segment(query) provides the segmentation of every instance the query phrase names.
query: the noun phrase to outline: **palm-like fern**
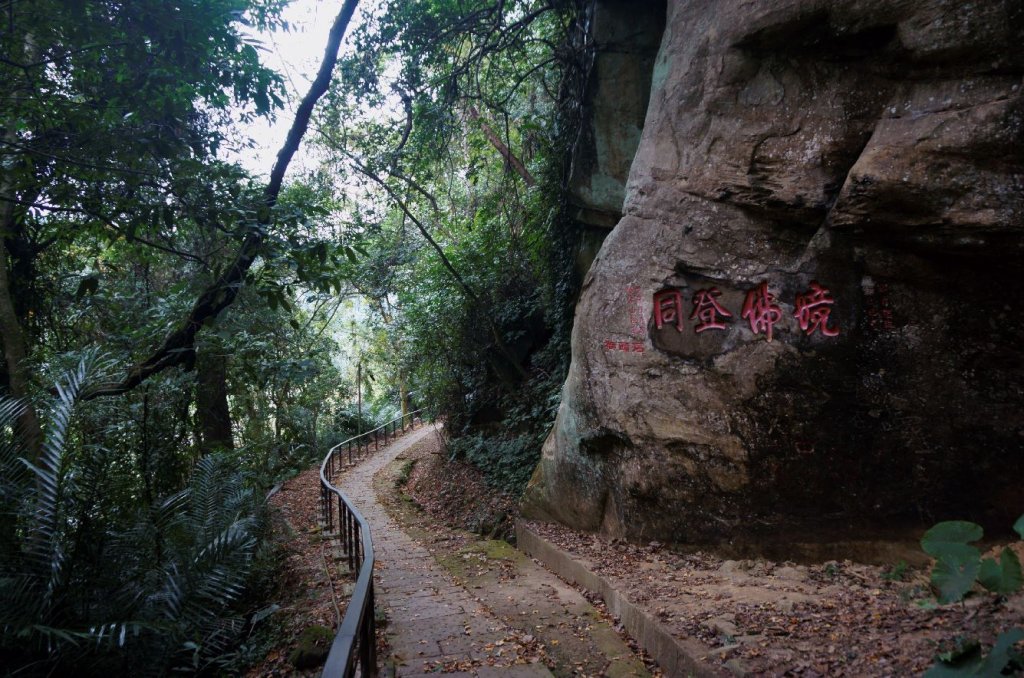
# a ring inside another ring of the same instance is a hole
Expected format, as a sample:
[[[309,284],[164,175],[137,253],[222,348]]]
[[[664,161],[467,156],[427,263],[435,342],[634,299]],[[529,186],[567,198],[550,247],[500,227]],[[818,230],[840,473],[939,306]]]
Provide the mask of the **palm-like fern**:
[[[189,487],[161,504],[155,513],[165,524],[162,562],[157,565],[160,585],[148,595],[145,604],[147,618],[164,625],[169,632],[166,637],[173,640],[163,650],[200,663],[223,650],[226,643],[236,638],[243,620],[223,617],[231,604],[242,595],[257,544],[258,520],[258,503],[253,492],[245,486],[230,459],[219,454],[201,459],[195,468]]]
[[[0,565],[0,622],[5,640],[12,636],[30,646],[42,643],[49,649],[62,642],[74,642],[81,634],[63,628],[64,598],[68,575],[65,559],[68,531],[74,512],[65,499],[72,494],[74,478],[65,455],[67,436],[77,397],[91,369],[96,363],[94,356],[89,356],[57,386],[58,397],[49,414],[45,438],[39,457],[34,463],[21,456],[25,450],[16,422],[24,407],[20,402],[7,399],[0,403],[0,429],[5,433],[0,458],[5,472],[2,491],[5,530],[12,543],[6,545]]]
[[[89,500],[117,481],[101,471],[109,466],[100,445],[71,444],[72,421],[79,392],[99,362],[91,355],[65,376],[47,420],[45,440],[39,458],[28,462],[16,425],[23,406],[13,400],[0,400],[0,639],[0,663],[9,666],[33,662],[41,671],[74,661],[77,674],[111,669],[136,674],[165,672],[175,665],[199,666],[224,649],[242,631],[242,620],[231,616],[230,609],[244,591],[258,541],[261,505],[229,457],[207,456],[197,464],[187,488],[148,507],[123,507],[139,515],[126,530],[105,522],[99,526],[101,547],[75,549],[77,539],[95,512]]]

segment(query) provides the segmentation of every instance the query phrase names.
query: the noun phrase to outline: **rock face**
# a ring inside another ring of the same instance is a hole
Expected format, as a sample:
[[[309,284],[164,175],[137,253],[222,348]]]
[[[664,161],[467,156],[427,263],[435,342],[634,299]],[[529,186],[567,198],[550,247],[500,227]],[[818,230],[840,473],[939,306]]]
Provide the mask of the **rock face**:
[[[575,144],[570,179],[570,188],[575,218],[583,224],[607,230],[615,226],[621,217],[628,174],[641,137],[650,93],[653,66],[664,29],[665,15],[665,0],[649,0],[639,3],[634,0],[603,0],[590,4],[586,15],[588,47],[583,50],[588,62],[581,124]]]
[[[622,218],[606,240],[586,280],[576,313],[572,364],[558,417],[524,501],[525,514],[635,538],[700,543],[753,539],[876,537],[948,518],[971,518],[1004,530],[1024,509],[1024,3],[1020,0],[670,0],[642,140],[632,165]]]

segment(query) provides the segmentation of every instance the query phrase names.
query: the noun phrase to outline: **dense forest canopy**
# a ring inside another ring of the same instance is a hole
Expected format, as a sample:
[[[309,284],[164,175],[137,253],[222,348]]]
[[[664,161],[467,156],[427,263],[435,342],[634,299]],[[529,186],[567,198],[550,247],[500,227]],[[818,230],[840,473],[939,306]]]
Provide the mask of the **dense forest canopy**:
[[[329,3],[337,16],[320,73],[295,112],[292,132],[264,182],[230,159],[246,153],[245,122],[283,115],[284,79],[262,64],[259,32],[283,29],[283,0],[11,1],[0,5],[0,72],[6,87],[0,102],[0,331],[4,349],[0,510],[0,662],[41,674],[75,665],[80,673],[235,669],[250,658],[238,642],[261,616],[261,589],[273,567],[261,497],[282,476],[315,462],[332,443],[415,405],[447,419],[453,452],[487,467],[495,484],[512,492],[522,487],[539,451],[568,358],[573,232],[558,206],[582,67],[578,8],[569,3],[432,0],[384,3],[350,22],[357,2]],[[301,176],[284,174],[301,140],[320,165]]]

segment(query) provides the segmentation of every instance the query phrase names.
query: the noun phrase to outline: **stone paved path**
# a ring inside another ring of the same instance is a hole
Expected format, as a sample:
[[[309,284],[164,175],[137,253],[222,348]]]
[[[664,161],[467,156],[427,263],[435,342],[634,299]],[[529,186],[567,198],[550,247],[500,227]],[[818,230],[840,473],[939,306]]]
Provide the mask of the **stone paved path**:
[[[470,666],[486,661],[489,655],[502,663],[506,658],[497,654],[511,630],[503,621],[493,616],[463,588],[455,584],[427,550],[404,533],[378,502],[373,487],[373,476],[411,446],[436,432],[428,423],[344,473],[339,488],[349,497],[370,523],[377,563],[375,582],[378,603],[388,609],[389,619],[387,631],[391,655],[385,658],[385,675],[410,676],[436,675],[439,668],[444,667],[446,675],[512,678],[534,678],[552,675],[542,664],[509,666]]]

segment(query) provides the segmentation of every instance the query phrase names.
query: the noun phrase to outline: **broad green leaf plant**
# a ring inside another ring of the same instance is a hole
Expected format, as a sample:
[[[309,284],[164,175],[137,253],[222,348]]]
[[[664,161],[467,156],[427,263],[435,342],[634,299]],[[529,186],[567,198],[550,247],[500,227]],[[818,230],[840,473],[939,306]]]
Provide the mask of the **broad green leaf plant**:
[[[1007,595],[1020,591],[1024,582],[1020,561],[1012,549],[1004,547],[998,558],[983,558],[980,549],[971,544],[982,539],[984,532],[980,525],[967,521],[945,521],[937,524],[927,531],[921,540],[922,549],[937,560],[931,574],[931,582],[938,595],[938,602],[945,604],[961,601],[978,584],[992,593]],[[989,653],[983,655],[980,644],[975,640],[959,643],[955,649],[939,655],[936,662],[925,674],[925,678],[948,678],[972,676],[993,678],[1018,673],[1024,669],[1024,656],[1015,648],[1024,638],[1024,629],[1012,628],[1000,634]],[[1014,523],[1013,530],[1024,539],[1024,514]]]
[[[922,549],[937,560],[930,576],[932,584],[938,594],[939,603],[945,604],[959,601],[978,583],[991,592],[1004,595],[1019,591],[1024,583],[1021,564],[1014,551],[1007,547],[1002,550],[998,560],[991,558],[982,558],[980,550],[971,544],[983,538],[983,528],[978,524],[967,521],[945,521],[937,524],[927,531],[921,540]],[[1013,525],[1017,534],[1024,538],[1024,515]]]

